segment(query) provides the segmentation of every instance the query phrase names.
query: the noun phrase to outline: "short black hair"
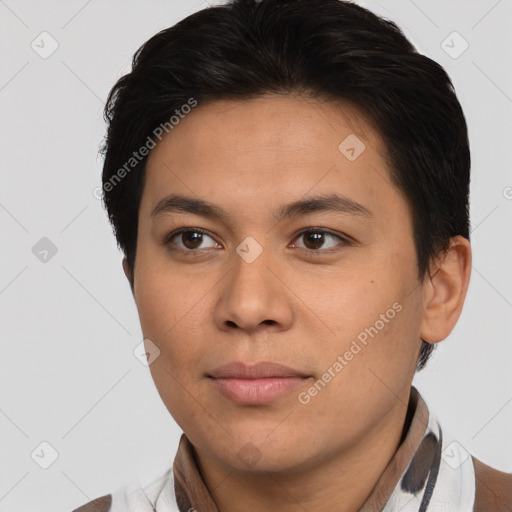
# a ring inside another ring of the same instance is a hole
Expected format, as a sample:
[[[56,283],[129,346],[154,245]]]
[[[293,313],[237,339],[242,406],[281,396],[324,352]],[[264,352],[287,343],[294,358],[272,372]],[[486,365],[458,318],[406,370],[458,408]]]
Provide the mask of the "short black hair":
[[[171,117],[190,110],[190,106],[223,99],[245,100],[268,94],[298,94],[310,98],[348,102],[368,116],[385,143],[392,182],[403,192],[411,209],[419,279],[424,278],[432,261],[449,247],[451,237],[459,235],[469,240],[469,202],[470,156],[466,121],[450,78],[440,65],[417,51],[396,24],[348,1],[338,0],[234,0],[224,5],[204,8],[150,38],[134,54],[131,72],[121,77],[110,91],[104,112],[108,128],[101,150],[104,157],[102,198],[118,243],[132,271],[131,285],[133,289],[139,207],[145,180],[146,156],[134,158],[134,152],[154,141],[156,135],[173,128]],[[423,340],[416,370],[424,368],[434,345]]]

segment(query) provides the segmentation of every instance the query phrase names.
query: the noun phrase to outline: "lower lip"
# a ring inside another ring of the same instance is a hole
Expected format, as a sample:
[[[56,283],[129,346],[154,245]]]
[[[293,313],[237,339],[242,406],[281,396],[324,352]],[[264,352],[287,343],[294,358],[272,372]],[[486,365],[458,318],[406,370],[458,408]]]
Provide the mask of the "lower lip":
[[[223,395],[235,402],[241,404],[259,404],[269,402],[290,391],[301,385],[308,379],[300,377],[274,377],[270,378],[251,379],[229,378],[211,378],[211,380]]]

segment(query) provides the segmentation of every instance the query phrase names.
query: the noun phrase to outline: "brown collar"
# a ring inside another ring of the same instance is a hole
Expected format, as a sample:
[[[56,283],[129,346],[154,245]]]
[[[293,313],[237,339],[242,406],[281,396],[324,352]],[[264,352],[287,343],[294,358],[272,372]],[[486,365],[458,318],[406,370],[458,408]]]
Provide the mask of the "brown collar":
[[[408,410],[401,443],[395,454],[385,469],[360,512],[374,512],[381,511],[422,440],[428,423],[428,407],[415,387],[411,387],[411,392]],[[182,434],[173,467],[175,482],[175,493],[180,510],[187,510],[191,508],[203,512],[219,512],[217,507],[199,471],[193,447],[186,435]]]
[[[431,432],[426,436],[430,415],[427,406],[415,387],[411,387],[410,399],[401,441],[397,450],[382,474],[367,500],[359,512],[382,512],[391,495],[397,488],[405,485],[415,496],[418,483],[425,483],[435,466],[432,462],[442,446],[440,442],[432,442]],[[200,473],[192,444],[183,433],[173,464],[174,491],[180,511],[185,512],[192,510],[203,512],[219,512],[217,507]],[[512,474],[499,471],[471,456],[472,468],[475,486],[474,505],[473,512],[512,512]],[[73,512],[109,512],[112,502],[112,495],[106,495],[78,508]],[[163,486],[169,480],[162,479]],[[445,508],[448,503],[444,502]]]

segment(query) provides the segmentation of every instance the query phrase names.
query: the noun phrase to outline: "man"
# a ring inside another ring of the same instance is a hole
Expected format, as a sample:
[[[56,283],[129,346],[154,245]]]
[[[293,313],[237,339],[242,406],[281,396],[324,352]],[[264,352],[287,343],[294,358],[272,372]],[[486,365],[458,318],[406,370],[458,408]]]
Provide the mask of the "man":
[[[150,486],[119,489],[77,510],[234,512],[238,511],[429,511],[492,512],[512,510],[512,475],[492,468],[475,459],[444,429],[411,382],[416,371],[423,369],[435,344],[448,337],[460,316],[470,279],[471,259],[468,210],[470,157],[465,118],[448,76],[438,64],[418,53],[394,24],[350,3],[336,0],[234,0],[231,4],[203,10],[152,37],[135,55],[132,72],[121,78],[111,92],[105,112],[108,121],[103,178],[104,202],[124,256],[123,267],[137,306],[151,373],[163,402],[184,433],[172,467]]]

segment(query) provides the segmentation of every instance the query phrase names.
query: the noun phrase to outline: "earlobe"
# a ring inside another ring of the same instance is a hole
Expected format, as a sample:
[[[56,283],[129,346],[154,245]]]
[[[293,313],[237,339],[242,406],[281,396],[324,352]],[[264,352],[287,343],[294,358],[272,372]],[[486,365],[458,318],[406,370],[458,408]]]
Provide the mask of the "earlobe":
[[[123,270],[130,284],[131,289],[133,295],[134,290],[133,281],[133,276],[132,271],[128,263],[128,261],[126,257],[124,257],[122,261],[122,264]]]
[[[471,247],[469,241],[461,236],[457,236],[452,239],[451,245],[436,266],[434,273],[429,277],[425,287],[424,306],[420,335],[423,340],[432,343],[436,343],[445,339],[453,329],[461,313],[469,284],[471,269]]]
[[[129,266],[128,261],[126,257],[124,257],[122,261],[122,265],[125,275],[130,282],[131,280],[131,271]]]

